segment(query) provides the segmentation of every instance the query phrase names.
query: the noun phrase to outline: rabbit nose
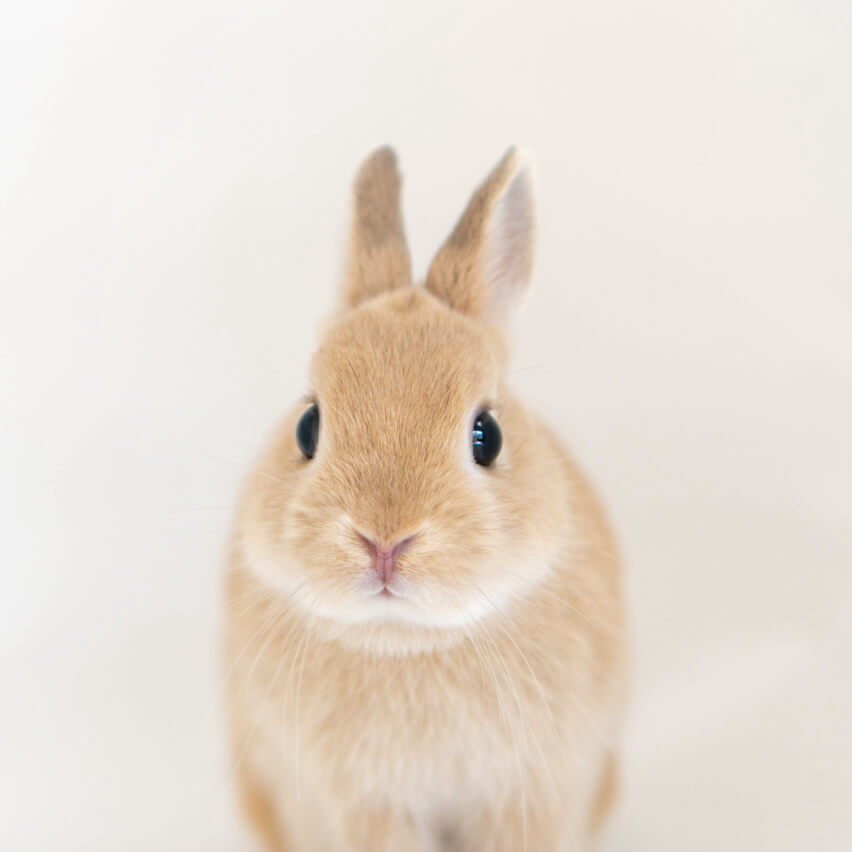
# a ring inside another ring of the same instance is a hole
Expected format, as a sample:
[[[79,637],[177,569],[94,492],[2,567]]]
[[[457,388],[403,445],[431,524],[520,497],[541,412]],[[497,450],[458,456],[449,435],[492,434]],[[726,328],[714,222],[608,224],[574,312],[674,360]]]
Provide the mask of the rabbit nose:
[[[397,559],[410,545],[415,538],[417,534],[409,536],[393,544],[388,545],[377,542],[358,532],[358,537],[372,557],[372,570],[383,583],[387,583],[391,578],[396,568]]]

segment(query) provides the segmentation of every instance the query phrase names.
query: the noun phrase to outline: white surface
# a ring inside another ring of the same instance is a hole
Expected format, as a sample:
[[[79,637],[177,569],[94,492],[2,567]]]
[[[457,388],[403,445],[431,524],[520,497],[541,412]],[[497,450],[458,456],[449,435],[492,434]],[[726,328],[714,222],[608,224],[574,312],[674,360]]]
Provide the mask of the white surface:
[[[0,438],[0,847],[4,850],[236,850],[246,848],[225,783],[216,652],[220,568],[236,483],[279,412],[300,392],[314,327],[330,304],[341,258],[348,183],[360,156],[375,142],[395,143],[405,172],[405,203],[417,273],[421,273],[473,188],[511,142],[528,144],[538,157],[542,230],[535,293],[519,324],[515,385],[559,426],[607,496],[628,560],[637,650],[637,686],[626,751],[627,792],[604,845],[606,852],[847,850],[852,843],[850,443],[852,439],[852,229],[850,4],[829,2],[497,3],[172,3],[9,3],[0,11]]]

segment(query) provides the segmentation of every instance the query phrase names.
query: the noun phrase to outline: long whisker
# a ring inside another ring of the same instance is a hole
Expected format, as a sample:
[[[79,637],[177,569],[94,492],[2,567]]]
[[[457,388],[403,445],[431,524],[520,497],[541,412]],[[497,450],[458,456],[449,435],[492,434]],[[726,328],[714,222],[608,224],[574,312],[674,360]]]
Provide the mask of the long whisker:
[[[593,720],[591,715],[573,692],[569,691],[568,696],[588,726],[606,748],[609,753],[614,753],[614,748],[607,738]],[[604,632],[592,622],[580,611],[564,600],[560,600],[560,603],[582,618],[605,639],[615,647],[615,639],[609,634]],[[544,701],[544,696],[539,682],[522,651],[508,631],[498,622],[494,625],[509,639],[516,648],[536,681]],[[500,612],[496,606],[475,583],[470,582],[477,593],[481,595],[490,606],[492,612],[496,614]],[[546,705],[552,721],[553,719],[549,705]]]
[[[525,776],[520,755],[512,733],[513,727],[507,710],[503,692],[499,685],[494,669],[491,665],[488,656],[480,646],[473,634],[465,628],[465,633],[471,644],[493,683],[499,712],[503,720],[507,737],[511,740],[513,754],[519,775],[523,780]],[[527,829],[526,824],[526,785],[522,779],[521,788],[521,804],[522,826],[524,842],[524,849],[526,850]],[[505,814],[505,805],[501,809]],[[496,825],[494,830],[498,831]]]
[[[582,620],[613,647],[618,647],[616,637],[609,631],[589,618],[584,612],[576,607],[563,597],[560,597],[558,603]],[[507,569],[503,569],[506,575],[525,582],[527,579],[524,575]]]
[[[301,690],[302,676],[311,636],[310,628],[305,628],[303,640],[293,662],[301,655],[301,659],[296,690],[295,706],[296,716],[296,738],[295,761],[297,792],[297,799],[301,802]],[[291,665],[291,674],[288,678],[288,691],[293,668]],[[308,614],[312,611],[311,607]]]
[[[510,688],[518,711],[519,728],[523,736],[523,749],[525,753],[528,748],[528,734],[527,717],[524,711],[516,685],[492,636],[483,623],[479,623],[480,628],[494,651],[493,656],[503,669],[505,681]],[[521,799],[521,810],[523,845],[524,852],[528,849],[528,814],[529,802],[527,794],[528,779],[526,764],[526,760],[521,758],[513,738],[512,743],[515,750],[520,779]],[[511,738],[511,729],[508,734]]]
[[[278,609],[273,608],[272,612],[261,624],[246,643],[243,648],[234,660],[224,677],[222,683],[222,687],[226,684],[232,675],[247,651],[261,635],[266,630],[278,619],[286,617],[297,605],[292,597],[282,608]],[[304,583],[296,587],[294,593],[298,591]],[[250,604],[246,611],[251,608]]]
[[[561,812],[566,825],[571,833],[575,846],[580,845],[576,830],[568,816],[565,803],[551,768],[551,761],[544,752],[541,741],[533,726],[528,725],[529,717],[519,703],[518,707],[523,719],[527,724],[523,725],[525,732],[528,727],[541,762],[547,773],[553,793],[553,803]],[[542,703],[547,711],[553,732],[561,748],[561,754],[567,754],[565,744],[552,712],[550,703],[538,678],[523,651],[507,629],[503,626],[498,618],[490,622],[511,642],[529,672],[536,686]],[[470,584],[493,614],[499,615],[500,611],[491,599],[481,590],[479,586],[471,581]],[[508,679],[512,681],[511,674],[505,661],[498,655]],[[481,629],[490,637],[490,631],[487,623],[480,623]],[[519,695],[515,687],[515,696]]]
[[[288,632],[287,637],[280,642],[279,646],[278,662],[274,673],[268,684],[267,689],[262,700],[260,710],[256,715],[254,723],[248,734],[246,736],[241,749],[234,766],[234,771],[238,770],[247,752],[252,739],[260,723],[264,710],[268,703],[274,686],[281,671],[283,663],[286,657],[287,647],[289,637],[295,628],[299,625],[304,616],[298,616]]]

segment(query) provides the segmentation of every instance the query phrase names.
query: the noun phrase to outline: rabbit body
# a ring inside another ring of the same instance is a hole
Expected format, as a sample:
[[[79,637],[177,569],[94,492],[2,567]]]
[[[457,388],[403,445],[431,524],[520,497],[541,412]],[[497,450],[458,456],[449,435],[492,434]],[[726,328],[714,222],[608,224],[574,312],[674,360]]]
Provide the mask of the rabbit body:
[[[238,784],[245,809],[268,852],[548,852],[589,848],[615,794],[617,744],[625,695],[624,619],[619,561],[594,493],[556,438],[505,386],[508,347],[504,319],[530,278],[534,213],[530,165],[521,153],[510,152],[479,190],[433,264],[423,288],[412,286],[398,206],[399,180],[393,155],[385,148],[368,159],[356,180],[353,229],[341,312],[329,326],[311,366],[312,400],[320,425],[306,454],[303,406],[290,412],[251,474],[241,503],[226,580],[227,701]],[[494,410],[504,440],[496,458],[483,466],[471,458],[470,433],[484,410]]]

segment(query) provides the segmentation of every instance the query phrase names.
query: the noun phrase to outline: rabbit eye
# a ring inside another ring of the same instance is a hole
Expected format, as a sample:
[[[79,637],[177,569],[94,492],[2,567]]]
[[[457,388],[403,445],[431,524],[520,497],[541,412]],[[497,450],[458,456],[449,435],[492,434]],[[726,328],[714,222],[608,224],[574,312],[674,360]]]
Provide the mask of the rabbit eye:
[[[313,404],[300,416],[296,429],[296,436],[298,445],[302,453],[306,459],[312,459],[315,453],[318,439],[319,417],[318,405]]]
[[[476,463],[483,466],[490,466],[499,454],[502,446],[502,435],[499,425],[493,416],[488,411],[482,411],[477,416],[473,426],[472,441],[473,456]]]

